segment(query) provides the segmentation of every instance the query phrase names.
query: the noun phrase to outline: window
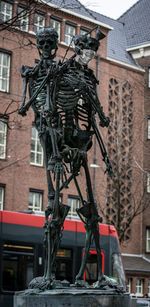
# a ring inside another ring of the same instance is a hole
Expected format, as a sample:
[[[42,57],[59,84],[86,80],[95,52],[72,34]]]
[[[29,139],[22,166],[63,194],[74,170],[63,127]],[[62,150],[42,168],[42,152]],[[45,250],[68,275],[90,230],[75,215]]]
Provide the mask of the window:
[[[127,291],[127,292],[131,293],[131,291],[132,279],[130,278],[128,278],[127,283],[127,287],[126,285]]]
[[[139,296],[143,296],[143,280],[141,279],[137,279],[136,284],[136,295]]]
[[[150,280],[149,278],[148,285],[148,295],[150,298]]]
[[[7,131],[7,123],[1,120],[0,121],[0,159],[5,159],[6,157],[6,147]]]
[[[38,166],[43,166],[43,150],[41,145],[40,142],[38,135],[38,133],[35,127],[32,127],[31,145],[30,162],[32,164]]]
[[[147,193],[150,193],[150,173],[147,173]]]
[[[42,211],[42,205],[43,193],[38,191],[34,191],[36,190],[32,191],[32,189],[29,193],[29,202],[28,209],[35,211]]]
[[[150,119],[148,119],[147,122],[147,138],[150,139]]]
[[[148,229],[146,229],[146,252],[150,252],[150,228]]]
[[[87,30],[81,29],[80,30],[80,35],[85,35],[89,33]]]
[[[28,31],[29,19],[28,13],[24,8],[18,7],[19,19],[19,28],[23,31]]]
[[[71,196],[69,196],[68,199],[68,206],[70,206],[70,210],[68,214],[68,217],[71,218],[78,218],[78,216],[76,210],[76,209],[80,207],[80,202],[79,198]]]
[[[1,21],[5,22],[11,19],[12,17],[12,6],[11,4],[4,1],[1,1],[1,4],[0,9],[1,7],[0,17]]]
[[[43,15],[39,14],[36,13],[34,17],[34,32],[36,32],[41,29],[45,26],[45,17]]]
[[[8,92],[9,90],[9,82],[10,66],[10,55],[6,53],[0,52],[0,91]]]
[[[62,24],[58,21],[54,19],[51,19],[51,26],[57,31],[58,35],[58,39],[60,42],[60,30],[61,26],[60,28],[61,25]]]
[[[70,25],[66,25],[65,28],[65,42],[67,45],[71,45],[70,44],[72,40],[72,38],[75,34],[75,27]]]
[[[4,206],[4,187],[0,186],[0,210],[3,210]]]
[[[148,86],[150,89],[150,68],[148,68]]]

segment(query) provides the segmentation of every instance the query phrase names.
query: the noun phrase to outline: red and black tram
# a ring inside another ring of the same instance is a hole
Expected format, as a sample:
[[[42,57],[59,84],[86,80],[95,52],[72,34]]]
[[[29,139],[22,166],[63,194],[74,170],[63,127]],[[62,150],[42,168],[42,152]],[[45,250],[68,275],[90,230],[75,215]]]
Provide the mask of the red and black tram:
[[[44,237],[44,232],[43,228],[44,222],[44,216],[33,214],[5,211],[0,211],[0,307],[13,307],[13,293],[27,288],[28,284],[34,277],[43,275],[44,259],[43,241]],[[60,280],[68,280],[71,284],[75,279],[75,277],[79,270],[82,256],[84,252],[85,231],[83,223],[79,220],[72,220],[66,219],[64,226],[64,230],[60,248],[57,253],[57,257],[56,278]],[[113,225],[100,224],[100,238],[102,258],[102,268],[105,275],[117,279],[118,283],[123,287],[125,278],[121,258],[117,233]],[[84,276],[89,283],[92,283],[97,280],[97,258],[95,249],[93,244],[90,250],[89,257]]]

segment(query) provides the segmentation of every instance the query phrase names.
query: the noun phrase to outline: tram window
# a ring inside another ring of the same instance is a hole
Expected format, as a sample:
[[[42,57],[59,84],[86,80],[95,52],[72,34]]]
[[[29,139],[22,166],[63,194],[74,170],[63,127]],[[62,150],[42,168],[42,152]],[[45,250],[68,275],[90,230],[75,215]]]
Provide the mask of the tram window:
[[[4,245],[3,251],[2,264],[2,286],[4,291],[16,291],[25,289],[30,281],[33,277],[33,248],[28,250],[27,247],[23,247],[15,245]]]
[[[70,282],[72,282],[72,269],[73,263],[72,258],[72,250],[70,249],[59,249],[57,253],[56,262],[56,278],[60,280],[64,280],[64,279]]]
[[[96,281],[97,281],[98,275],[97,259],[97,255],[96,250],[90,250],[89,257],[88,255],[88,260],[86,266],[86,268],[84,274],[84,279],[90,284],[91,284]],[[104,253],[105,252],[101,251],[102,261],[102,270],[104,273]],[[83,254],[84,256],[84,252],[83,250]]]

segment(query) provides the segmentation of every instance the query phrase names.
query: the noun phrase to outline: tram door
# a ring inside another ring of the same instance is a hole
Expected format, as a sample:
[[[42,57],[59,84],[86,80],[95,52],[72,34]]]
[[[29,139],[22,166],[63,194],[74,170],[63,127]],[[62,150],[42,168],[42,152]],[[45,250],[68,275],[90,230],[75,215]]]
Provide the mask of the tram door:
[[[91,284],[97,281],[98,277],[97,259],[97,254],[96,250],[92,250],[92,248],[89,252],[88,260],[86,266],[86,268],[84,274],[84,280],[85,280],[90,284]],[[102,271],[104,274],[104,252],[105,251],[101,250],[102,264]],[[84,252],[83,250],[83,254],[84,256]]]
[[[2,285],[3,291],[14,291],[23,290],[27,287],[29,282],[33,279],[34,263],[34,249],[32,246],[28,246],[15,244],[10,244],[8,243],[3,245],[2,267]]]

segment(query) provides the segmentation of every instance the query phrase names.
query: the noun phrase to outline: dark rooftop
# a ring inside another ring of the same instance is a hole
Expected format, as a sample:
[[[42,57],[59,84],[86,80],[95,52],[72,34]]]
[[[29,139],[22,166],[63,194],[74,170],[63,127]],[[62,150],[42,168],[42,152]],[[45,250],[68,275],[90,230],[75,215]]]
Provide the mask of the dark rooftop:
[[[122,258],[124,269],[127,271],[145,272],[149,273],[150,271],[150,260],[145,258],[146,257],[138,256],[124,256],[123,254]]]

